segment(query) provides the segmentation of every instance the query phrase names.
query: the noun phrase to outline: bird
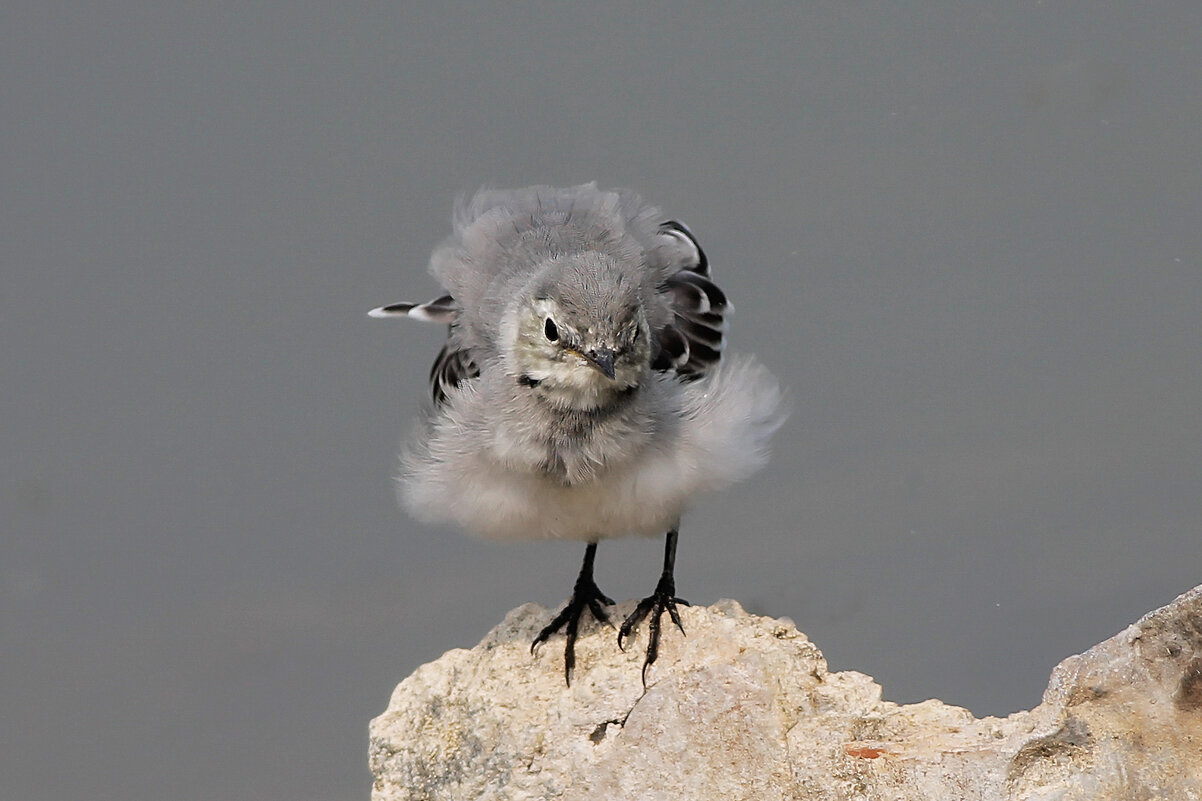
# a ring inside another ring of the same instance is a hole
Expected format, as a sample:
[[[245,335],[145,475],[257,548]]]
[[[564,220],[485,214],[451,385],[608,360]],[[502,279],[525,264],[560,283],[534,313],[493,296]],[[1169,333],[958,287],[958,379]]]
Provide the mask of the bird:
[[[575,666],[575,646],[585,613],[613,628],[607,608],[615,603],[594,581],[594,563],[600,539],[664,535],[662,571],[655,587],[617,627],[620,650],[645,620],[649,634],[641,673],[644,686],[660,651],[663,614],[684,634],[678,607],[690,604],[676,595],[675,566],[681,516],[691,503],[754,473],[767,462],[772,437],[787,415],[784,393],[775,377],[752,356],[726,355],[726,335],[733,304],[712,279],[709,259],[690,229],[628,189],[602,190],[595,182],[562,188],[541,185],[509,190],[485,188],[455,203],[452,235],[434,249],[428,269],[443,291],[429,302],[397,302],[370,310],[374,318],[408,318],[447,325],[448,337],[430,368],[428,401],[413,435],[402,451],[398,495],[407,512],[421,521],[456,524],[475,535],[498,540],[571,540],[587,544],[570,599],[530,644],[532,653],[559,632],[565,633],[564,678],[570,687]]]

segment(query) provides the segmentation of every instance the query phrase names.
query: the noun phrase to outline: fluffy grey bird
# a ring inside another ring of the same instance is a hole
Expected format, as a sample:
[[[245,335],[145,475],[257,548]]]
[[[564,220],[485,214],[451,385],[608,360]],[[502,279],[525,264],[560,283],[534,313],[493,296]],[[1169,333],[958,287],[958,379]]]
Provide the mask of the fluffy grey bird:
[[[399,495],[410,513],[424,521],[453,522],[476,534],[495,539],[555,539],[587,542],[583,564],[567,606],[536,637],[531,651],[561,629],[566,632],[565,677],[570,685],[579,623],[586,609],[600,622],[610,623],[604,606],[614,603],[595,584],[593,570],[598,539],[666,533],[663,571],[655,589],[619,627],[619,648],[644,618],[650,627],[642,680],[657,656],[664,612],[682,630],[673,575],[679,523],[688,502],[750,475],[766,461],[770,437],[783,420],[781,391],[773,376],[751,358],[723,357],[727,316],[733,307],[711,279],[708,259],[689,230],[628,191],[602,191],[592,183],[563,189],[541,186],[508,191],[483,190],[455,209],[453,235],[434,251],[429,269],[447,293],[426,303],[398,303],[371,310],[373,317],[410,317],[449,325],[449,335],[430,372],[432,401],[419,432],[403,453]]]

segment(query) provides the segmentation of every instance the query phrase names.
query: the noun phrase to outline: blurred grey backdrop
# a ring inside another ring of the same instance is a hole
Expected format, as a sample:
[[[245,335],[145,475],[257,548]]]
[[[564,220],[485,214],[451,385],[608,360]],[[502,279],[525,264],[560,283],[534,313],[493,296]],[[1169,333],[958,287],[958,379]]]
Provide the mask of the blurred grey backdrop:
[[[452,198],[477,187],[592,181],[635,188],[695,229],[736,305],[732,347],[756,352],[791,388],[794,407],[768,470],[685,519],[677,574],[681,594],[699,604],[733,596],[755,612],[791,616],[838,668],[872,673],[899,703],[936,696],[983,716],[1035,706],[1053,666],[1202,581],[1202,223],[1202,5],[1102,3],[542,4],[209,4],[25,2],[0,4],[0,328],[0,795],[5,799],[366,799],[366,728],[402,677],[448,648],[471,646],[518,603],[560,604],[578,568],[578,544],[495,545],[408,521],[395,504],[390,475],[443,333],[434,327],[368,320],[368,307],[436,291],[424,268],[431,247],[448,233]],[[597,580],[618,598],[646,595],[659,572],[660,541],[602,544]]]

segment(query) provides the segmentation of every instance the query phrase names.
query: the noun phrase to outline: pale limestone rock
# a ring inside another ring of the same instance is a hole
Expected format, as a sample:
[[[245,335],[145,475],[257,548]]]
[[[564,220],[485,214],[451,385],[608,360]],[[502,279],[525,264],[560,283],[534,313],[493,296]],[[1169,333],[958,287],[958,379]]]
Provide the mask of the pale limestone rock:
[[[644,692],[639,676],[645,639],[620,652],[611,628],[592,626],[577,644],[577,671],[569,688],[562,678],[562,639],[556,637],[534,657],[529,645],[551,614],[535,604],[517,608],[473,650],[454,650],[423,666],[398,686],[385,713],[371,723],[371,756],[375,801],[432,801],[444,799],[747,800],[884,801],[951,799],[958,801],[1197,801],[1202,798],[1202,586],[1092,649],[1057,666],[1040,707],[1003,718],[974,719],[968,711],[933,700],[903,706],[881,700],[881,687],[856,672],[829,673],[821,653],[790,622],[749,615],[734,601],[681,609],[687,637],[669,627]],[[633,606],[627,603],[614,612],[619,621]]]

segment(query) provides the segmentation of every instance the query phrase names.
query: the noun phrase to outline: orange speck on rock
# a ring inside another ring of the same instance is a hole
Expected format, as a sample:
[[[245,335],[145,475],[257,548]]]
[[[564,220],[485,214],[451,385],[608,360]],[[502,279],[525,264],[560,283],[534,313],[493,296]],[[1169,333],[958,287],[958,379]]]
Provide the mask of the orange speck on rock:
[[[879,757],[884,753],[883,749],[864,746],[858,746],[850,744],[844,746],[845,753],[850,756],[865,759],[875,759]]]

